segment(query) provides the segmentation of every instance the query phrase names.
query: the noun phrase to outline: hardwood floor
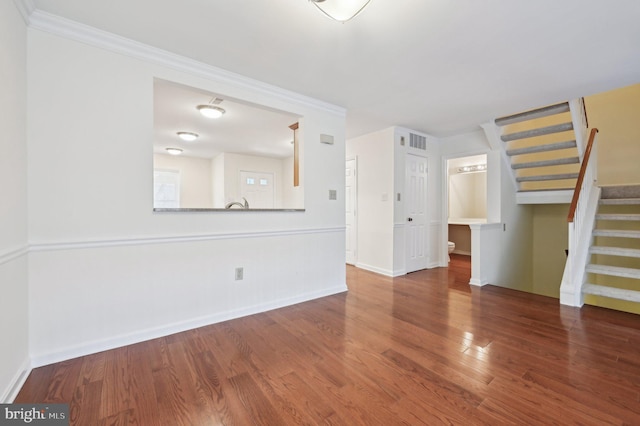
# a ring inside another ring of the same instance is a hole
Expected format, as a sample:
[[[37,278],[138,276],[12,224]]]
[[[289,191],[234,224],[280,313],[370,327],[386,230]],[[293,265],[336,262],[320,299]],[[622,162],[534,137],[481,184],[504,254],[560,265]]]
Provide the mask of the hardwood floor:
[[[640,424],[640,316],[586,306],[582,310],[558,305],[558,300],[495,287],[469,288],[469,258],[453,255],[450,267],[422,271],[392,279],[348,266],[349,292],[35,369],[14,402],[70,403],[71,425],[249,425],[328,424],[337,425],[456,424],[585,424]]]

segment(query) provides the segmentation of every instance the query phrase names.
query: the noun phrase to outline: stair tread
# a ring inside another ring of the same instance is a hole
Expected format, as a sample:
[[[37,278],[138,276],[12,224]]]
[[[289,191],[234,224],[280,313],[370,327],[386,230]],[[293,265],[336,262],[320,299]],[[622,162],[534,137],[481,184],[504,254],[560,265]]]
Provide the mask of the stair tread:
[[[603,198],[601,199],[600,199],[599,203],[605,205],[635,205],[640,204],[640,198]]]
[[[577,179],[579,175],[578,173],[566,173],[562,174],[555,174],[543,175],[527,176],[517,177],[516,180],[518,182],[545,181],[556,180]]]
[[[556,104],[532,110],[499,118],[495,120],[495,125],[502,126],[520,122],[562,113],[570,110],[569,104],[567,101],[562,103]]]
[[[506,151],[507,156],[525,155],[524,154],[544,152],[564,149],[573,148],[577,146],[575,140],[568,141],[548,144],[538,145],[533,146],[524,148],[511,149]]]
[[[623,267],[594,264],[589,263],[586,268],[586,272],[604,275],[609,275],[628,278],[640,279],[640,269],[631,268]]]
[[[604,199],[636,198],[640,198],[640,185],[618,185],[614,186],[601,186],[601,197]]]
[[[558,165],[573,164],[579,163],[579,157],[567,157],[563,158],[548,160],[537,161],[529,162],[515,163],[510,166],[514,169],[518,169],[529,168],[541,167]]]
[[[633,257],[640,258],[640,249],[633,249],[616,247],[602,246],[593,246],[589,249],[591,254],[598,254],[614,256]]]
[[[640,220],[640,214],[623,214],[610,213],[606,214],[597,214],[595,219],[602,220],[606,220],[627,221],[636,221]]]
[[[501,141],[506,142],[516,140],[529,138],[573,130],[573,123],[567,122],[568,123],[563,123],[549,126],[522,131],[503,135],[501,137]]]
[[[610,237],[634,238],[640,238],[640,231],[632,230],[627,230],[605,229],[595,229],[593,232],[593,236]]]
[[[582,286],[582,291],[584,294],[588,294],[608,297],[623,300],[631,301],[636,302],[640,302],[640,291],[623,289],[587,283]]]

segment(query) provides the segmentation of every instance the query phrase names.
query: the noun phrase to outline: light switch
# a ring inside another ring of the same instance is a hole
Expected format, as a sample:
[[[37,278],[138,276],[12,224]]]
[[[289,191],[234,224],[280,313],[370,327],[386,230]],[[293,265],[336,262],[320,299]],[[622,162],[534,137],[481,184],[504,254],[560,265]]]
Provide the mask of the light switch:
[[[335,190],[329,190],[329,200],[337,200],[337,191]]]

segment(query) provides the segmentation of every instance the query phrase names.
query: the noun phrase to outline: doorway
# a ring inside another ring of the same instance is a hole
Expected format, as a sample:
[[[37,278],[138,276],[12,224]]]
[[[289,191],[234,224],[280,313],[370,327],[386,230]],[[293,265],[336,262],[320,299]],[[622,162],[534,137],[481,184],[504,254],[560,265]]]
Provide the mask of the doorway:
[[[470,225],[478,223],[486,223],[487,219],[487,154],[482,154],[451,159],[447,160],[447,185],[446,216],[447,220],[446,233],[449,253],[467,256],[471,256],[471,232]]]

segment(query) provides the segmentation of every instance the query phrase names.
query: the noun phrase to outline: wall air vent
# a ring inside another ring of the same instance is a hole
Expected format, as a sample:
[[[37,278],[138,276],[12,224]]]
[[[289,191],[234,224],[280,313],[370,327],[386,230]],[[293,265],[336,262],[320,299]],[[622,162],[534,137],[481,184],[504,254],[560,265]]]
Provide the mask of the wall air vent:
[[[419,135],[411,133],[410,134],[410,147],[413,148],[422,150],[426,151],[426,137],[424,136]]]

